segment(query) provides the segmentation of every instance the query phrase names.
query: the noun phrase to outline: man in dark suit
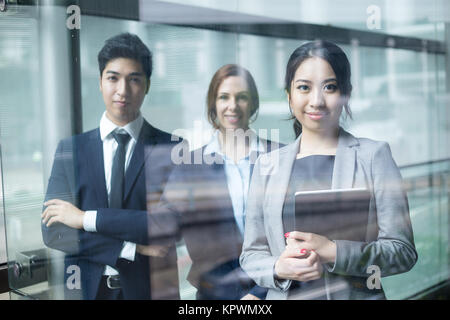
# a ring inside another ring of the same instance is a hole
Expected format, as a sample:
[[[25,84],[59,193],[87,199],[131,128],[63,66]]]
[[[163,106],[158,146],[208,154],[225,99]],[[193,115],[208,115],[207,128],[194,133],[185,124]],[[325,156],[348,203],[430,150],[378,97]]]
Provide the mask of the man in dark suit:
[[[177,271],[173,244],[167,255],[167,247],[150,246],[150,238],[169,238],[174,231],[170,216],[147,213],[145,169],[151,180],[146,183],[154,192],[162,189],[172,167],[171,150],[174,145],[170,135],[151,126],[141,115],[140,108],[149,89],[152,69],[152,55],[146,45],[135,35],[126,33],[108,39],[98,55],[100,74],[100,88],[106,108],[98,128],[62,141],[58,145],[48,186],[42,216],[42,230],[44,243],[49,247],[65,252],[65,297],[70,298],[80,296],[84,299],[127,299],[178,298],[178,288],[169,288],[160,283],[156,289],[151,283],[149,255],[168,260],[173,270],[173,276],[177,281]],[[81,285],[67,285],[73,270],[80,270]],[[144,169],[144,162],[150,164]]]

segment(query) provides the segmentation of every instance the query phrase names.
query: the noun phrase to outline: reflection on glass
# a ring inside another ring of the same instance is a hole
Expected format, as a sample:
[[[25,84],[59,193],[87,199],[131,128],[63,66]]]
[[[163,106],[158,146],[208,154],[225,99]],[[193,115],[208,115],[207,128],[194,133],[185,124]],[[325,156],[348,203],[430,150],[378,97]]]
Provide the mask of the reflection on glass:
[[[0,19],[0,122],[3,191],[2,202],[6,224],[6,232],[8,248],[9,284],[11,288],[18,289],[27,294],[39,294],[47,289],[46,273],[42,276],[36,277],[37,281],[30,281],[29,268],[30,255],[37,253],[44,247],[40,234],[40,214],[42,206],[44,185],[43,166],[43,140],[42,111],[40,103],[39,84],[40,83],[38,22],[36,18],[36,12],[34,7],[27,7],[12,11]],[[2,232],[1,240],[6,235]]]
[[[260,93],[260,110],[258,118],[252,126],[255,130],[262,129],[279,129],[279,140],[284,143],[292,142],[294,138],[288,119],[290,115],[283,87],[284,68],[290,52],[304,41],[228,33],[87,16],[82,15],[81,56],[84,132],[96,127],[103,111],[103,102],[98,90],[100,76],[95,56],[107,37],[124,31],[136,32],[153,51],[155,66],[149,97],[142,108],[143,115],[169,133],[177,129],[189,140],[192,149],[200,147],[209,141],[213,133],[208,124],[204,107],[208,82],[216,69],[225,63],[238,63],[250,70],[255,78]],[[41,72],[38,48],[42,45],[38,33],[39,21],[34,14],[23,10],[24,16],[3,15],[0,21],[0,127],[3,168],[3,200],[8,244],[8,256],[11,268],[10,279],[14,276],[14,266],[17,261],[27,262],[28,253],[43,249],[39,217],[54,150],[47,152],[43,145],[53,130],[43,126],[45,114],[38,85]],[[394,157],[400,166],[425,161],[448,158],[450,150],[446,147],[449,134],[447,122],[445,92],[445,57],[441,54],[359,46],[356,40],[343,47],[354,67],[352,77],[354,88],[352,106],[354,120],[342,119],[343,126],[355,134],[389,142]],[[338,4],[327,0],[317,2],[285,0],[274,6],[272,2],[256,0],[227,2],[191,1],[182,3],[303,22],[353,28],[369,31],[437,40],[444,40],[444,27],[438,15],[447,12],[441,1],[423,4],[404,2],[396,5],[386,1],[348,1]],[[437,186],[413,187],[408,193],[415,239],[420,258],[416,266],[409,273],[382,279],[388,298],[403,298],[448,277],[448,235],[445,231],[448,225],[448,199],[444,195],[446,183]],[[195,290],[185,279],[192,261],[183,242],[178,242],[181,297],[195,298]],[[367,29],[367,9],[372,4],[381,9],[381,29]],[[24,293],[34,295],[48,289],[46,282],[30,287],[11,280],[12,287]],[[401,170],[406,179],[428,175],[429,166],[425,166],[412,174],[410,170]],[[449,175],[439,173],[445,183]],[[58,264],[56,257],[52,257],[51,264]],[[62,274],[56,274],[55,278],[62,279]]]

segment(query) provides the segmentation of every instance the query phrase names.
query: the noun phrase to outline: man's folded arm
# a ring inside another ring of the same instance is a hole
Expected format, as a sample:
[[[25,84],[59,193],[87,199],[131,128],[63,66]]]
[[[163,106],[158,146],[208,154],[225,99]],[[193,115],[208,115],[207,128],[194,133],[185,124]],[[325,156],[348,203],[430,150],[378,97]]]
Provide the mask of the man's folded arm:
[[[125,241],[143,245],[156,244],[168,244],[172,243],[175,237],[178,237],[179,229],[178,215],[176,213],[164,210],[148,212],[139,210],[117,209],[104,208],[96,210],[95,219],[95,231],[101,234]],[[93,213],[88,212],[88,220],[92,219]]]
[[[116,239],[104,236],[98,233],[92,233],[82,230],[78,230],[59,223],[48,227],[42,223],[43,240],[47,247],[61,251],[69,255],[85,258],[100,264],[114,266],[120,257],[123,246],[123,241]]]
[[[44,222],[41,226],[43,241],[47,247],[61,251],[69,255],[73,255],[86,258],[98,263],[106,265],[114,265],[119,257],[123,247],[123,241],[102,235],[88,232],[70,227],[60,223],[56,223],[48,227]],[[73,155],[72,138],[59,141],[55,155],[52,170],[49,181],[45,198],[45,202],[54,199],[59,199],[70,203],[77,207],[77,201],[75,193],[75,169],[73,163]]]

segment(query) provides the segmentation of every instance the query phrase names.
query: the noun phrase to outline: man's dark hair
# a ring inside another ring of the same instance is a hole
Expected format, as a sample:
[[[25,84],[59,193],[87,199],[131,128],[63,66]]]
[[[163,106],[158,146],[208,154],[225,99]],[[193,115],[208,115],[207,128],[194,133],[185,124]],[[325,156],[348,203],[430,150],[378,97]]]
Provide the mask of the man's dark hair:
[[[127,58],[135,60],[141,63],[147,78],[150,79],[152,71],[152,54],[148,47],[144,44],[138,36],[130,33],[122,33],[106,40],[105,44],[98,54],[98,62],[101,76],[108,62],[117,58]]]

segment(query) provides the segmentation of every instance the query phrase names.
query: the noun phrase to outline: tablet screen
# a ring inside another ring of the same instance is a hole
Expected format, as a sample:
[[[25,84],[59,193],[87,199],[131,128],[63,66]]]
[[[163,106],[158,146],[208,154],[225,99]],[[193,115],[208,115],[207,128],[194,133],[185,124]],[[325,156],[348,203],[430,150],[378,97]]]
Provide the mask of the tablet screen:
[[[369,209],[371,194],[367,189],[338,189],[334,190],[303,191],[295,193],[295,223],[294,230],[319,234],[325,236],[331,240],[342,240],[365,241],[367,229]]]

